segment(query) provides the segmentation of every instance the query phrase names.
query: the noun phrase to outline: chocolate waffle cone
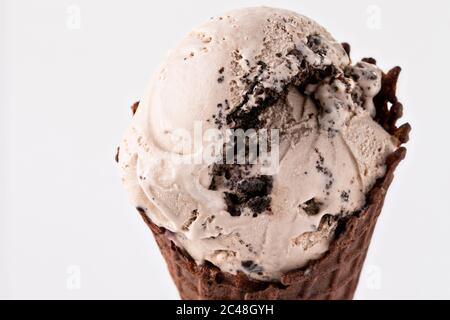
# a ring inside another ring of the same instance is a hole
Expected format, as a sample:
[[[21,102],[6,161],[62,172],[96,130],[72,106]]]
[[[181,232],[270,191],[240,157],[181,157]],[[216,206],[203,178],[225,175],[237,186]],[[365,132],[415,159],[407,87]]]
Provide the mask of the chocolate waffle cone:
[[[399,163],[407,155],[405,147],[400,147],[387,158],[385,176],[377,181],[368,195],[365,207],[360,211],[340,220],[336,229],[334,240],[330,243],[329,250],[319,259],[312,261],[303,268],[284,273],[279,282],[266,282],[251,279],[241,272],[235,275],[221,271],[209,262],[199,265],[183,250],[175,245],[170,239],[169,232],[157,226],[141,211],[142,216],[152,231],[168,266],[171,275],[178,289],[182,299],[352,299],[357,285],[377,219],[382,209],[386,193],[393,179],[395,169]],[[398,138],[400,144],[407,142],[410,129],[409,123],[397,127],[396,122],[402,115],[402,105],[398,101],[395,94],[397,80],[401,69],[397,67],[383,75],[381,92],[374,99],[377,111],[376,121],[390,133]],[[375,64],[375,59],[363,59],[367,62]]]

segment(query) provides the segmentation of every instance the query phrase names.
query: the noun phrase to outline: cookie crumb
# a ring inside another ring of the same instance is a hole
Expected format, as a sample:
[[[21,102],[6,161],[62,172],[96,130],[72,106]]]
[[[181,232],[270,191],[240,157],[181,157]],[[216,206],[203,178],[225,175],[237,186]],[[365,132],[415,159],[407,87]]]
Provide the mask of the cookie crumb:
[[[304,210],[305,211],[307,215],[312,216],[316,215],[320,212],[321,208],[323,205],[323,203],[319,201],[314,198],[311,198],[311,199],[307,201],[300,205],[300,208]]]

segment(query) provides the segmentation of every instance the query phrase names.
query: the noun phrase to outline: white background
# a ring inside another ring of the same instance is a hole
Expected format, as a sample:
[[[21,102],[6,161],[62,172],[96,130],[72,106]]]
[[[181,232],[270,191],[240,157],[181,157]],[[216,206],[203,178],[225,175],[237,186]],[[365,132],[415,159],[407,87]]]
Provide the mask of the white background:
[[[150,232],[130,204],[120,182],[114,160],[115,149],[130,120],[129,104],[139,99],[150,77],[167,50],[174,46],[191,28],[215,15],[236,7],[265,4],[291,9],[311,17],[329,29],[337,40],[351,42],[353,60],[368,56],[376,57],[384,70],[399,64],[403,69],[398,94],[405,107],[405,119],[414,126],[407,158],[398,170],[376,230],[356,297],[360,299],[389,299],[450,298],[450,210],[447,203],[450,197],[449,107],[450,1],[344,1],[294,0],[290,1],[194,0],[132,1],[0,0],[0,147],[0,298],[113,299],[172,299],[178,296]]]

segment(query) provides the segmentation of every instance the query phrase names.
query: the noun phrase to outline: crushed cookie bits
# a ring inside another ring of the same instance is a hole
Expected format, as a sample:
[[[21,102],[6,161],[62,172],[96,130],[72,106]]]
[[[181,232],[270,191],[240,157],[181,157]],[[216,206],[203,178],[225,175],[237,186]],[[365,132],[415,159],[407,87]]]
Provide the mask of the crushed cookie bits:
[[[219,76],[217,79],[217,82],[220,83],[222,83],[223,82],[225,78],[223,74],[225,69],[226,68],[222,67],[218,70]]]
[[[325,186],[325,190],[324,190],[327,195],[329,195],[329,191],[331,188],[334,182],[334,180],[332,172],[324,165],[325,159],[317,148],[314,149],[319,158],[316,162],[316,170],[320,173],[321,173],[326,177],[328,178]]]
[[[340,197],[342,201],[343,202],[347,202],[349,201],[350,191],[351,190],[346,190],[348,191],[342,191],[340,195]]]

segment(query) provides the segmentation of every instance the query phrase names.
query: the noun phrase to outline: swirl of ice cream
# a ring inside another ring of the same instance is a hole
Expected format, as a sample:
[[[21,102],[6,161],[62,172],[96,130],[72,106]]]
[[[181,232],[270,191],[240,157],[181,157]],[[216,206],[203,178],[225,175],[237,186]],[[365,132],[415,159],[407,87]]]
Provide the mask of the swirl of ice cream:
[[[399,143],[374,121],[375,111],[372,100],[381,88],[381,71],[374,65],[363,61],[352,65],[344,48],[322,27],[308,18],[286,10],[259,7],[238,10],[213,18],[187,35],[178,47],[169,54],[154,77],[120,146],[119,163],[123,180],[135,206],[144,211],[155,224],[165,228],[173,241],[189,253],[199,264],[208,261],[228,273],[244,272],[254,279],[278,280],[282,273],[302,266],[326,252],[333,235],[338,219],[364,208],[367,193],[377,179],[385,174],[385,158],[396,149]],[[180,139],[205,139],[195,132],[199,122],[203,130],[248,129],[278,129],[280,134],[278,171],[274,175],[265,174],[260,165],[223,164],[191,160],[202,154],[203,148],[180,148]]]

